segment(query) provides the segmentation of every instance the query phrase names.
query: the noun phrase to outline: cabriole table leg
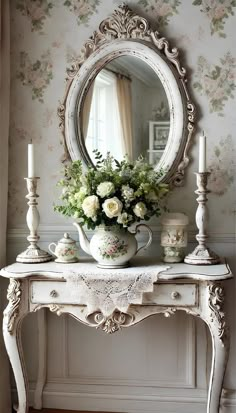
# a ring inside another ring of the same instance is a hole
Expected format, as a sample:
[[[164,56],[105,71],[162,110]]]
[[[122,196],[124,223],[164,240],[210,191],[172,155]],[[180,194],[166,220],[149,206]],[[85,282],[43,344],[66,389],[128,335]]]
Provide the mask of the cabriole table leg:
[[[24,361],[21,340],[21,324],[25,315],[27,314],[27,306],[22,298],[21,282],[18,280],[10,279],[7,296],[9,303],[4,312],[3,327],[3,335],[6,348],[13,371],[16,383],[18,398],[18,404],[17,413],[28,413],[28,383],[26,375],[26,371]]]
[[[212,342],[212,357],[211,370],[208,394],[207,413],[220,413],[220,402],[226,368],[229,352],[230,337],[229,336],[229,329],[226,323],[224,308],[224,289],[219,283],[209,284],[208,291],[209,294],[208,299],[208,308],[206,321],[210,330]]]

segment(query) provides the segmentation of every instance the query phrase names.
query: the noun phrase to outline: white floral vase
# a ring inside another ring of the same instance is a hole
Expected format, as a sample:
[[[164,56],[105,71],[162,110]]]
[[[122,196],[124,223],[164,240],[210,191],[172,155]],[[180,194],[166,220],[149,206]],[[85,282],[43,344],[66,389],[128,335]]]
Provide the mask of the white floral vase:
[[[95,234],[92,238],[90,242],[90,246],[91,252],[96,261],[98,261],[98,266],[101,268],[126,268],[129,264],[129,260],[135,255],[142,249],[147,248],[151,244],[152,240],[152,233],[149,227],[144,224],[141,224],[136,227],[134,234],[125,229],[120,228],[116,226],[107,227],[99,228]],[[146,227],[149,233],[149,238],[147,243],[143,246],[139,248],[136,240],[135,235],[137,231],[141,226]]]
[[[120,228],[119,226],[102,226],[97,228],[95,233],[92,237],[90,243],[89,243],[85,234],[82,228],[79,224],[75,223],[76,226],[79,232],[81,248],[87,253],[93,256],[94,259],[98,262],[97,266],[101,268],[124,268],[129,266],[129,260],[142,249],[146,249],[152,242],[152,231],[146,224],[138,224],[134,232],[131,232],[127,229]],[[149,234],[149,238],[146,244],[138,249],[137,239],[136,241],[135,235],[141,227],[146,228]]]

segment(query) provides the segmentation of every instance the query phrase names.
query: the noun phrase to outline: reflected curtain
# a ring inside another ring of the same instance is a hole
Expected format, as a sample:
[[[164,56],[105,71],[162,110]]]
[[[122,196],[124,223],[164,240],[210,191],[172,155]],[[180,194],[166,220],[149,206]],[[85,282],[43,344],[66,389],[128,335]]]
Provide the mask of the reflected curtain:
[[[83,106],[82,118],[83,132],[84,140],[86,140],[88,130],[90,114],[92,103],[93,93],[94,87],[94,83],[96,82],[93,82],[90,87],[85,98]]]
[[[131,160],[133,159],[133,155],[132,134],[133,136],[132,127],[132,104],[131,85],[131,81],[123,76],[117,76],[117,95],[119,112],[121,124],[121,129],[123,137],[123,144],[125,151],[128,155]]]
[[[9,0],[0,0],[0,73],[0,122],[1,126],[0,137],[0,268],[6,264],[6,247],[7,215],[8,178],[8,148],[9,126],[9,110],[10,88],[10,33]],[[11,413],[10,387],[9,376],[9,367],[2,335],[0,328],[0,412]],[[0,310],[0,314],[2,314],[2,303],[1,301]],[[2,318],[0,315],[0,323],[2,326]]]

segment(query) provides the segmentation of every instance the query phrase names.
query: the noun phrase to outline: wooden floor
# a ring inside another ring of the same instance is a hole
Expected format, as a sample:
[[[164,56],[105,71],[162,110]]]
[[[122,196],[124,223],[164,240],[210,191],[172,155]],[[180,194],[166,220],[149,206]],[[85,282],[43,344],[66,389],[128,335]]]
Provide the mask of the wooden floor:
[[[29,413],[94,413],[94,412],[82,411],[78,411],[72,410],[74,411],[69,410],[65,410],[51,409],[33,410],[35,409],[30,408],[29,411]],[[95,412],[97,413],[105,413],[103,412]],[[107,411],[106,413],[108,413]]]

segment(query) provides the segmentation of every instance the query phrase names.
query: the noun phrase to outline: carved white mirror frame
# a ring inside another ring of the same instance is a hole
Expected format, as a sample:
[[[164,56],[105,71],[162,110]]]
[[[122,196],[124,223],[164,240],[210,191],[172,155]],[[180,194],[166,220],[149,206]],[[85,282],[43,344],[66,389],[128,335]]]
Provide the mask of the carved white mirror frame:
[[[163,182],[168,182],[173,185],[178,186],[183,185],[185,168],[189,165],[188,152],[194,129],[195,111],[194,105],[190,99],[186,84],[186,71],[181,65],[179,59],[179,53],[177,48],[170,48],[169,42],[157,32],[153,30],[146,19],[132,12],[126,5],[122,5],[109,17],[101,22],[99,28],[84,45],[78,59],[67,72],[68,76],[65,97],[58,109],[58,114],[60,118],[60,128],[63,133],[66,159],[76,160],[82,159],[87,165],[92,163],[85,146],[81,124],[83,104],[86,94],[93,81],[101,69],[115,58],[126,55],[134,56],[148,63],[156,73],[161,81],[166,93],[169,105],[170,117],[170,130],[167,144],[161,159],[155,168],[164,170]]]

